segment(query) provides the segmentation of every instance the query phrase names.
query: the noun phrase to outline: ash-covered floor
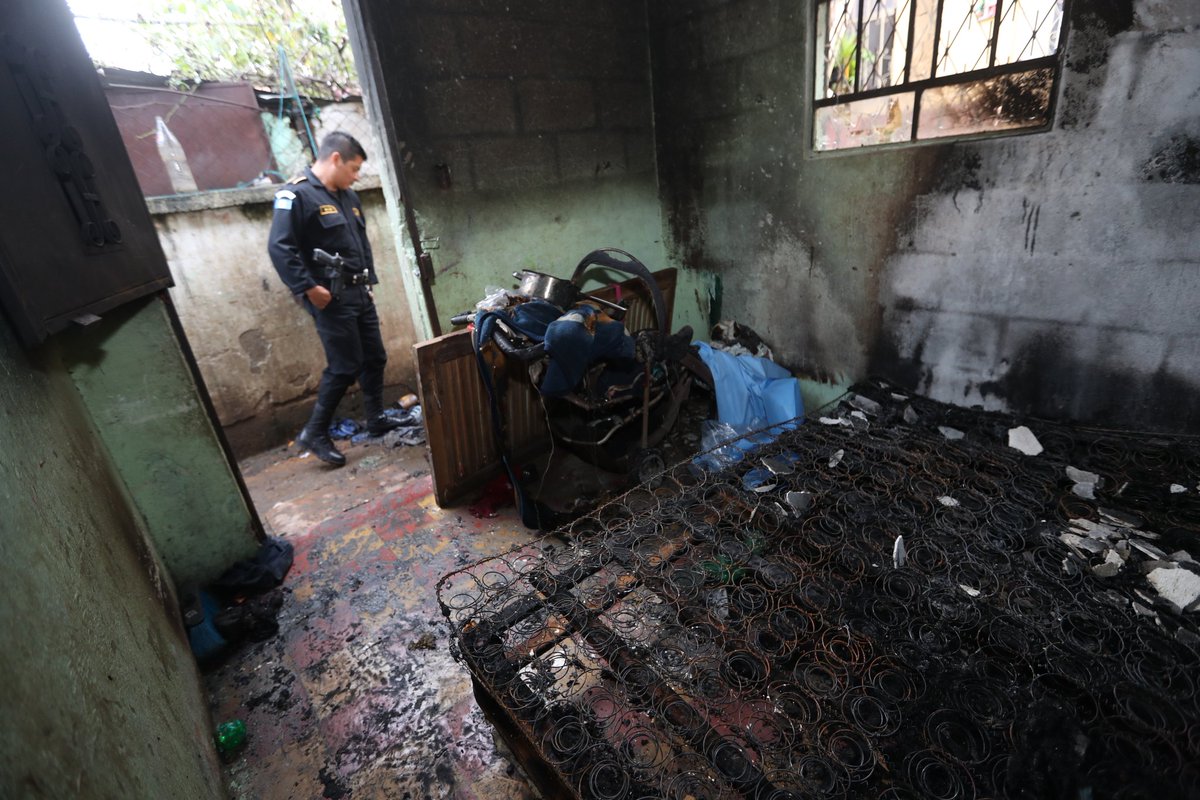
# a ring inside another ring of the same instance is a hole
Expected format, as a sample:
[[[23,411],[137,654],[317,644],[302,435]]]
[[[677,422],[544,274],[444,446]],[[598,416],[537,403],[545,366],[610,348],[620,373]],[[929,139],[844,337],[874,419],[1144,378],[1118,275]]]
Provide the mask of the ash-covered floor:
[[[279,634],[269,641],[246,646],[205,676],[214,722],[241,718],[247,726],[247,744],[223,765],[230,796],[236,800],[343,798],[524,800],[535,796],[497,748],[491,730],[473,700],[468,674],[450,655],[446,624],[439,613],[434,590],[437,579],[453,569],[532,539],[509,507],[493,519],[477,520],[464,509],[442,510],[435,505],[423,447],[344,446],[349,465],[336,471],[291,450],[275,450],[247,460],[240,465],[254,502],[271,533],[295,545],[295,562],[284,583]]]
[[[207,677],[214,719],[245,719],[250,742],[225,767],[233,798],[530,798],[536,794],[497,745],[465,669],[454,658],[434,587],[444,575],[443,600],[451,617],[529,607],[529,619],[509,620],[515,640],[473,637],[466,645],[493,711],[506,706],[518,723],[508,731],[527,765],[568,792],[590,797],[888,797],[1191,798],[1199,788],[1200,714],[1193,676],[1200,659],[1192,585],[1200,574],[1200,447],[1194,438],[1132,436],[1047,424],[1026,429],[1012,418],[944,406],[875,386],[781,439],[717,472],[681,465],[572,526],[567,538],[542,540],[521,526],[511,508],[488,521],[436,506],[422,448],[349,447],[349,466],[337,472],[283,451],[244,462],[246,482],[269,529],[296,545],[277,638],[244,650]]]

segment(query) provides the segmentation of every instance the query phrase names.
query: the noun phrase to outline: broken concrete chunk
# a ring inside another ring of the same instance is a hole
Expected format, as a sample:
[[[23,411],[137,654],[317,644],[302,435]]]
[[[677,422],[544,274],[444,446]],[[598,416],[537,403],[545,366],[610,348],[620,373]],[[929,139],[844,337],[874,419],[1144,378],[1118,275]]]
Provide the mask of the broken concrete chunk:
[[[939,503],[946,507],[957,507],[960,505],[959,501],[952,497],[948,496],[940,496],[938,499]]]
[[[1065,469],[1067,477],[1075,483],[1087,483],[1098,484],[1101,476],[1095,473],[1079,469],[1068,465]]]
[[[958,440],[963,439],[965,435],[962,431],[946,426],[939,426],[938,429],[945,438],[949,440]]]
[[[1187,608],[1200,599],[1200,576],[1186,569],[1174,568],[1159,568],[1152,571],[1147,577],[1149,581],[1162,597],[1181,609]]]
[[[1092,500],[1096,499],[1095,494],[1096,483],[1087,482],[1085,483],[1076,483],[1072,488],[1072,493],[1080,498]]]
[[[850,423],[846,419],[840,418],[822,416],[818,420],[820,424],[834,426],[840,425],[843,426],[848,426]]]
[[[867,430],[870,426],[869,420],[863,412],[856,410],[850,413],[850,423],[856,430]]]
[[[1177,494],[1184,493],[1187,491],[1187,487],[1183,485],[1179,484],[1170,484],[1170,494]]]
[[[910,405],[906,405],[903,411],[903,418],[906,423],[912,425],[916,424],[919,420],[919,416]]]
[[[1169,555],[1172,559],[1178,562],[1191,562],[1196,563],[1196,559],[1186,550],[1179,550]]]
[[[1118,573],[1123,565],[1123,561],[1120,556],[1113,550],[1106,551],[1104,562],[1098,565],[1092,567],[1092,573],[1099,577],[1113,577]]]
[[[851,406],[868,414],[874,415],[878,415],[883,408],[878,403],[861,395],[855,394],[850,397],[849,402]]]
[[[1018,450],[1026,455],[1035,456],[1043,452],[1044,449],[1032,431],[1026,426],[1019,426],[1008,431],[1008,446]]]

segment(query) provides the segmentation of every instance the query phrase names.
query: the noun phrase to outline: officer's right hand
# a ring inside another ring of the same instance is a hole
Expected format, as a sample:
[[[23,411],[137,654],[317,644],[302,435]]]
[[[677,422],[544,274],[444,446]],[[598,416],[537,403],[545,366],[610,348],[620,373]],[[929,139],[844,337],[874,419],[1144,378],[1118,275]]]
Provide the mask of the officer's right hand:
[[[311,303],[318,309],[324,309],[333,300],[332,295],[329,290],[322,286],[318,285],[305,290],[305,294]]]

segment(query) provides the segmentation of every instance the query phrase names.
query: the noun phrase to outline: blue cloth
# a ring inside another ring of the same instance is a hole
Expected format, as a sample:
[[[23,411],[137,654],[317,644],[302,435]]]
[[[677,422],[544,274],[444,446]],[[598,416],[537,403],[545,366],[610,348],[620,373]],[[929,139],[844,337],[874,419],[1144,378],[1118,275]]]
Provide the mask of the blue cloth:
[[[764,428],[793,420],[802,421],[803,409],[799,383],[787,370],[766,359],[748,355],[735,356],[712,348],[708,343],[698,342],[700,356],[712,373],[717,397],[718,420],[729,425],[740,433]]]
[[[588,322],[599,313],[591,306],[581,305],[568,312],[547,326],[544,339],[546,350],[550,358],[540,389],[543,395],[554,397],[570,393],[579,383],[591,363],[603,360],[632,360],[634,356],[634,341],[620,322],[601,323],[596,320],[589,331]]]
[[[592,306],[582,305],[564,314],[556,307],[544,301],[533,300],[506,310],[480,312],[476,318],[476,346],[490,340],[499,320],[534,341],[544,342],[548,358],[546,373],[538,390],[543,394],[552,397],[562,396],[574,390],[592,363],[603,360],[632,360],[634,355],[634,340],[620,322],[596,323],[590,331],[585,322],[598,313]],[[622,372],[619,377],[627,380],[629,376]]]

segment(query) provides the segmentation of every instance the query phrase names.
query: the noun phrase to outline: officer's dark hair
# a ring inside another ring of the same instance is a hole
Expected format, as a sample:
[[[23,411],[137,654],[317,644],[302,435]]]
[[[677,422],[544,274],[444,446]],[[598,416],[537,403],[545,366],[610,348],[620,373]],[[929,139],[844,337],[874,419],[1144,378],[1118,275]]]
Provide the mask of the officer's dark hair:
[[[344,161],[351,161],[358,157],[366,160],[367,155],[361,144],[350,134],[340,131],[334,131],[325,136],[321,142],[317,156],[318,160],[325,160],[331,157],[334,152],[339,153]]]

